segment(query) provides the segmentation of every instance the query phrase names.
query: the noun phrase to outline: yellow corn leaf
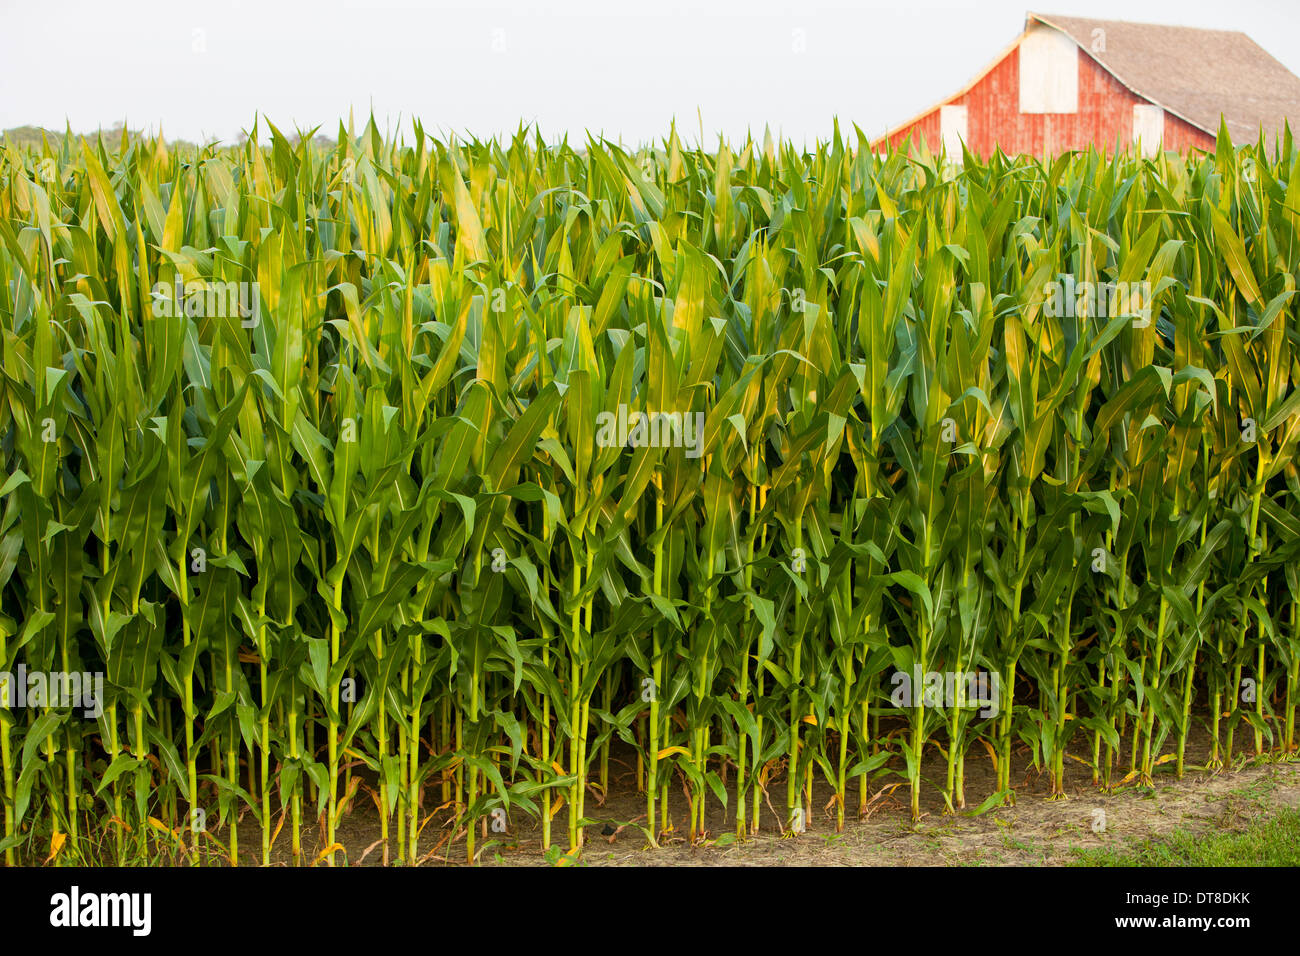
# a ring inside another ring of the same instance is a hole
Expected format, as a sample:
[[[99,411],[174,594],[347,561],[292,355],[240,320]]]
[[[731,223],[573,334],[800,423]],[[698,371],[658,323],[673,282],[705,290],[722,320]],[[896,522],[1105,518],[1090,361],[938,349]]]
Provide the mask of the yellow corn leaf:
[[[981,737],[979,741],[987,751],[993,764],[995,774],[997,773],[999,765],[999,757],[995,749],[990,742]]]
[[[66,835],[56,829],[53,833],[51,839],[51,847],[49,856],[43,861],[47,864],[56,858],[63,848],[66,842]]]
[[[345,849],[342,844],[335,842],[321,850],[313,862],[313,866],[317,865],[323,860],[334,852]]]

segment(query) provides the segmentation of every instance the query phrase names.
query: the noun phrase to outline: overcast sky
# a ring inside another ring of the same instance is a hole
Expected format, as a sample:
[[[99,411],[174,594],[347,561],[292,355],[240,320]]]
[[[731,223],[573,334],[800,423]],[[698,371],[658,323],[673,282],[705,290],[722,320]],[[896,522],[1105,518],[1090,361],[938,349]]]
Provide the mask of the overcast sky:
[[[800,143],[828,137],[834,118],[875,135],[957,90],[1013,40],[1023,27],[1026,0],[808,0],[654,0],[513,0],[144,0],[116,3],[88,0],[0,0],[0,129],[30,124],[84,132],[121,122],[180,138],[233,140],[260,112],[286,132],[318,125],[331,138],[352,108],[361,123],[372,110],[383,126],[420,117],[430,131],[490,136],[535,123],[548,138],[599,133],[631,143],[661,139],[674,117],[688,141],[697,141],[702,120],[706,144],[763,132],[765,124]],[[1040,12],[1241,30],[1300,75],[1300,5],[1294,0],[1073,0],[1048,0]]]

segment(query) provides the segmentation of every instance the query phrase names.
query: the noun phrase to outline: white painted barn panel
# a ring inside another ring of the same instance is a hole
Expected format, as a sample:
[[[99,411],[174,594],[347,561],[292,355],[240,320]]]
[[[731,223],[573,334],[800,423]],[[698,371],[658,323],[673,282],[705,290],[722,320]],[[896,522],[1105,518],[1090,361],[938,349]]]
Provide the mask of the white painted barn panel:
[[[949,159],[961,160],[963,143],[968,142],[967,107],[963,105],[943,105],[940,109],[940,128],[943,147]]]
[[[1132,139],[1139,147],[1143,156],[1154,156],[1158,152],[1163,138],[1164,118],[1164,110],[1159,106],[1148,104],[1134,104],[1133,109]]]
[[[1075,41],[1065,34],[1055,29],[1036,24],[1019,44],[1019,112],[1024,113],[1076,113],[1078,109],[1078,93],[1079,51]]]

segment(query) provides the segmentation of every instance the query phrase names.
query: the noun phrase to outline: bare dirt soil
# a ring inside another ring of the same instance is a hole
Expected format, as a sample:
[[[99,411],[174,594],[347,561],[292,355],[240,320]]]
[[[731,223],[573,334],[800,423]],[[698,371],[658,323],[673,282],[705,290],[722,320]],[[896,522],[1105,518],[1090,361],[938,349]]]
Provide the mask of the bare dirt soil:
[[[974,808],[995,788],[991,760],[968,755],[965,788],[972,808],[953,814],[945,806],[940,790],[945,768],[938,754],[923,763],[922,820],[910,823],[907,785],[896,775],[879,776],[868,786],[868,813],[859,820],[857,786],[850,787],[844,832],[836,833],[833,792],[824,782],[815,783],[813,807],[804,834],[782,835],[776,810],[784,807],[785,781],[781,774],[769,782],[760,817],[760,832],[742,841],[735,840],[734,802],[725,809],[710,796],[707,833],[692,846],[686,837],[687,799],[679,781],[670,792],[669,813],[676,828],[659,836],[659,847],[651,847],[644,832],[646,798],[635,791],[635,754],[614,749],[610,763],[610,795],[603,800],[597,786],[589,790],[585,816],[597,822],[586,829],[583,866],[768,866],[791,865],[914,866],[1065,865],[1073,860],[1075,849],[1132,844],[1176,830],[1234,830],[1282,806],[1300,807],[1300,762],[1278,758],[1238,759],[1236,769],[1211,773],[1199,768],[1209,754],[1206,739],[1189,741],[1186,776],[1176,781],[1171,762],[1158,768],[1154,787],[1119,786],[1108,795],[1092,784],[1090,768],[1079,759],[1068,762],[1065,799],[1050,800],[1047,774],[1017,764],[1015,806],[997,806],[977,815]],[[484,821],[477,842],[479,864],[542,867],[557,861],[543,854],[540,823],[515,810],[505,833],[492,833]],[[336,835],[352,865],[382,865],[379,823],[373,791],[364,781]],[[462,865],[466,859],[464,829],[453,830],[450,809],[439,810],[440,786],[426,787],[420,849],[422,865]],[[240,824],[241,862],[252,863],[261,848],[256,822],[246,817]],[[304,863],[311,863],[325,846],[322,832],[314,827],[303,832]],[[283,828],[273,847],[273,864],[290,863],[288,828]],[[567,849],[566,807],[552,819],[553,842]],[[391,862],[397,863],[396,821],[392,822]]]

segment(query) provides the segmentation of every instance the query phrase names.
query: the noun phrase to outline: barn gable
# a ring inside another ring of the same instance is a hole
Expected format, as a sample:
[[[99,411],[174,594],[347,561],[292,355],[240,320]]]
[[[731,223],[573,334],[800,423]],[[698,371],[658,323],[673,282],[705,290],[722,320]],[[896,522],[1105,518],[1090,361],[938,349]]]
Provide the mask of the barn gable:
[[[1270,144],[1300,99],[1300,80],[1241,33],[1029,14],[1024,32],[962,90],[886,134],[875,146],[923,139],[933,150],[945,145],[950,155],[961,141],[976,154],[987,155],[995,150],[1048,154],[1094,146],[1107,151],[1136,144],[1147,154],[1159,149],[1212,148],[1222,109],[1231,136],[1237,142],[1254,141],[1262,127]]]
[[[1136,94],[1211,134],[1217,133],[1221,113],[1234,143],[1256,142],[1262,127],[1269,145],[1300,102],[1300,79],[1243,33],[1239,32],[1030,14],[1031,18],[1059,29]]]

